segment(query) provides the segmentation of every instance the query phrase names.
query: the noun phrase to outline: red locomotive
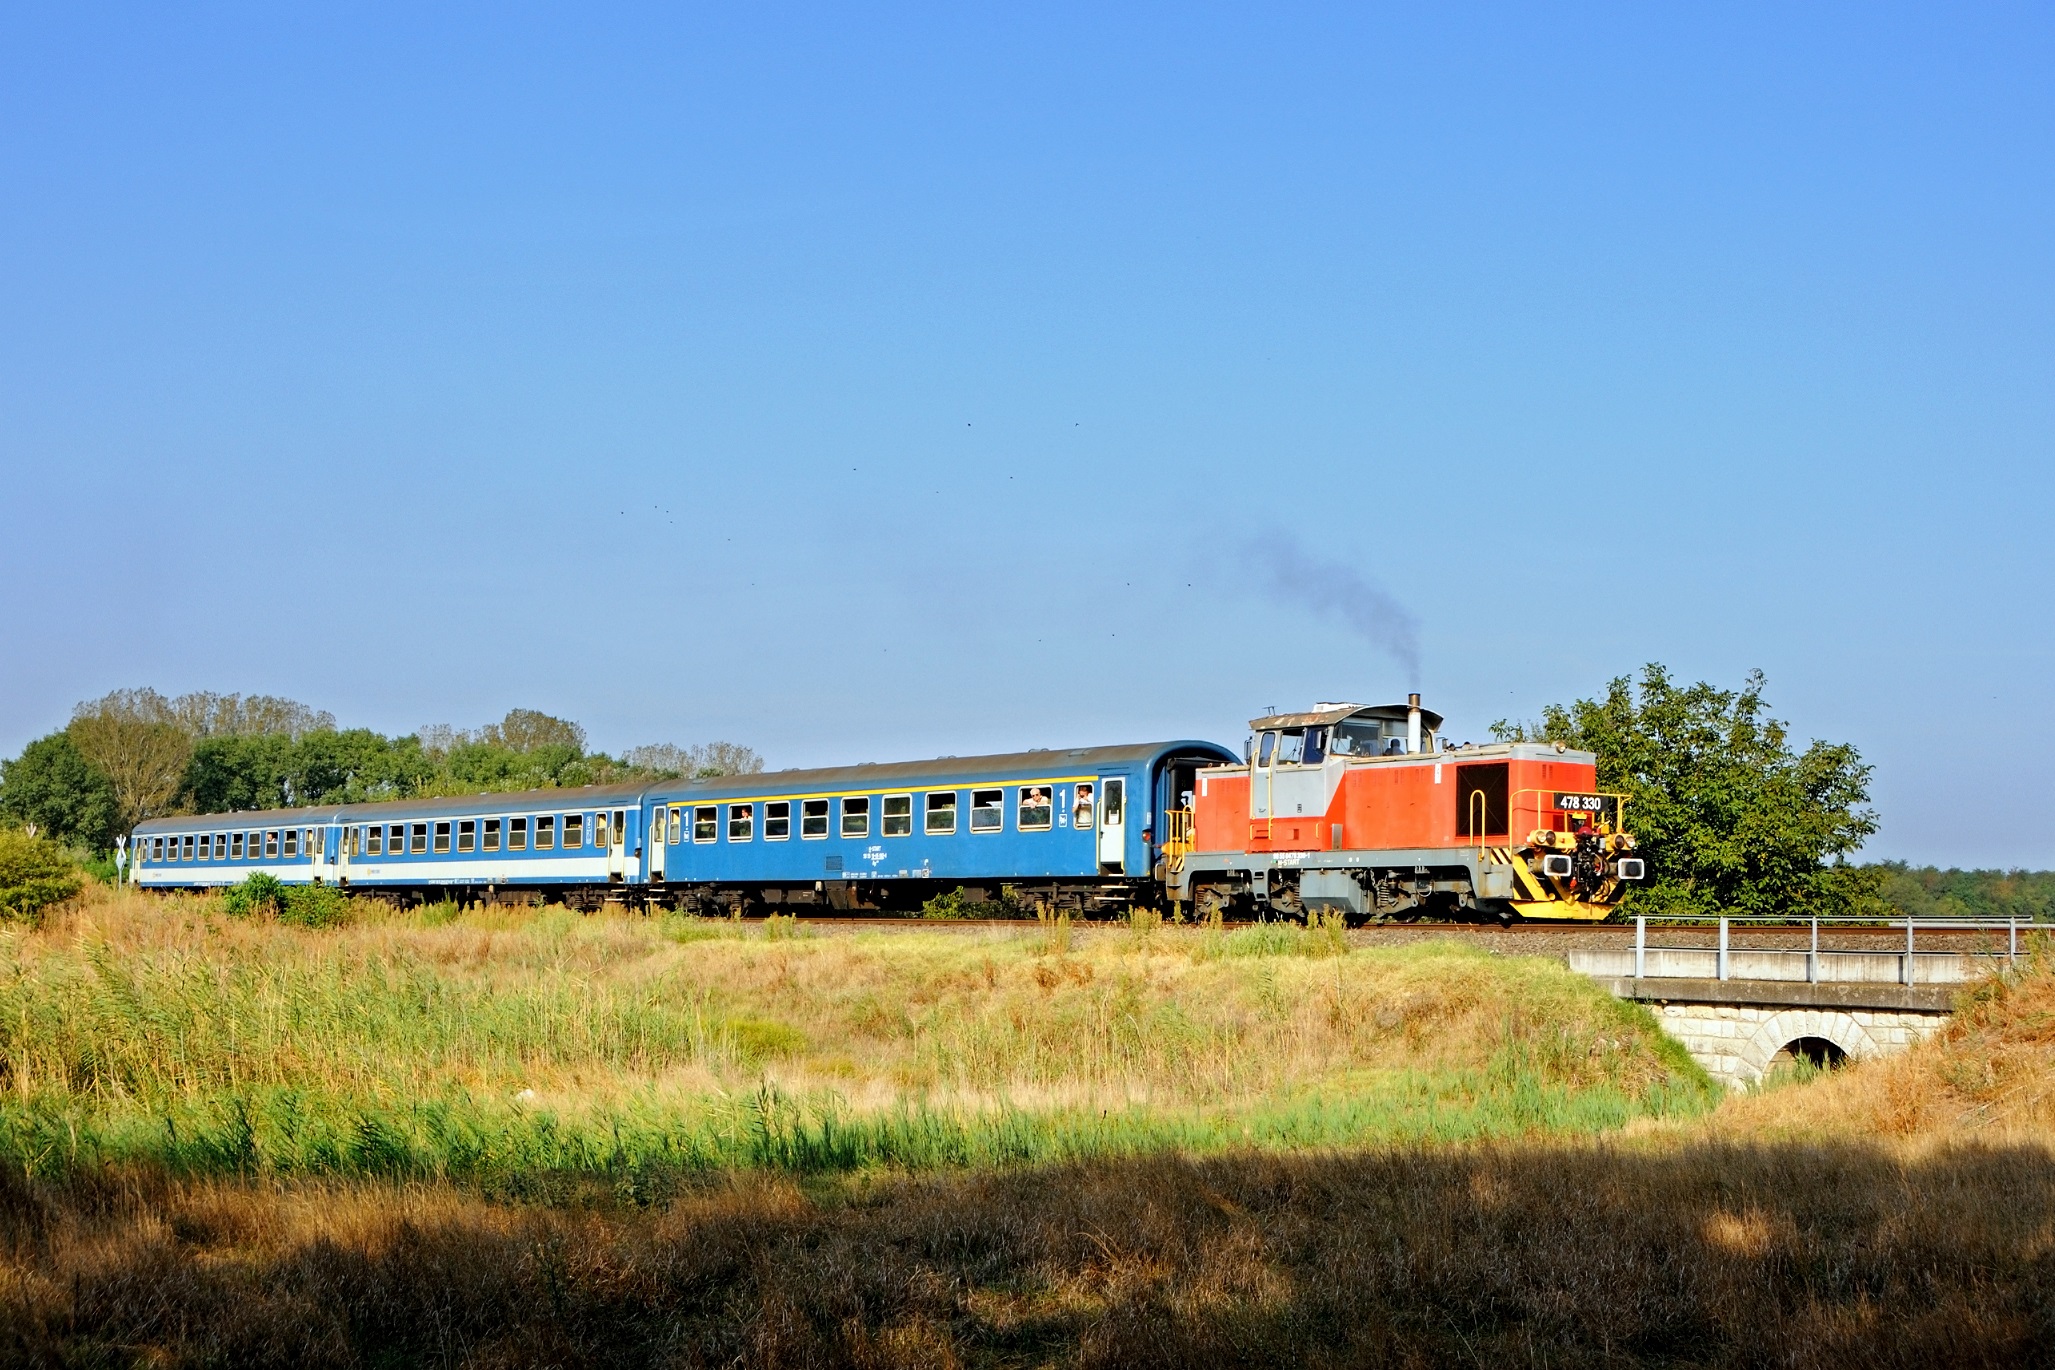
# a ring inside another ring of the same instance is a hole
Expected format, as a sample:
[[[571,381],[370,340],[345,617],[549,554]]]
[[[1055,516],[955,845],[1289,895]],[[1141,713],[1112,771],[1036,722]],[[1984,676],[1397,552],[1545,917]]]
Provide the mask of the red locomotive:
[[[1621,822],[1624,796],[1597,790],[1595,756],[1554,743],[1521,742],[1443,747],[1440,716],[1423,709],[1416,693],[1403,705],[1320,704],[1310,711],[1254,719],[1242,764],[1205,767],[1196,771],[1188,832],[1170,832],[1163,872],[1171,899],[1192,901],[1198,914],[1266,910],[1286,916],[1332,911],[1353,919],[1421,916],[1589,921],[1605,918],[1645,868]]]

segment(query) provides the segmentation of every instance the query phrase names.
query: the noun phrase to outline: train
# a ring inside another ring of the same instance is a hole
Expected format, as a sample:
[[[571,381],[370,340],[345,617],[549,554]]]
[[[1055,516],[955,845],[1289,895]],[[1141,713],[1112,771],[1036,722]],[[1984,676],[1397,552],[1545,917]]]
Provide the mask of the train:
[[[238,883],[260,870],[287,884],[325,884],[400,901],[559,902],[590,911],[610,902],[708,915],[913,912],[943,894],[1088,915],[1148,906],[1197,917],[1590,921],[1605,918],[1647,870],[1624,823],[1625,796],[1597,789],[1595,755],[1546,742],[1443,745],[1440,716],[1422,708],[1417,694],[1398,706],[1337,703],[1254,719],[1240,754],[1211,741],[1183,740],[594,786],[147,819],[130,834],[128,880],[144,890],[202,889]]]

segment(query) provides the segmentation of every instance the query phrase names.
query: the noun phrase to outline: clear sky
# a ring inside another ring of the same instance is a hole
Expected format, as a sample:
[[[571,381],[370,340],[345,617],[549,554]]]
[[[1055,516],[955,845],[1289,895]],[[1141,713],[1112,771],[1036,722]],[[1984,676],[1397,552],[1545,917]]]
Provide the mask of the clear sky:
[[[784,766],[1172,736],[1238,739],[1266,707],[1424,692],[1459,740],[1654,662],[1732,685],[1757,666],[1797,735],[1854,742],[1876,766],[1880,857],[2055,867],[2050,436],[2055,433],[2055,12],[2044,5],[1132,6],[7,7],[0,33],[0,751],[61,725],[75,701],[124,685],[286,694],[387,733],[534,706],[584,722],[596,747],[733,738]]]

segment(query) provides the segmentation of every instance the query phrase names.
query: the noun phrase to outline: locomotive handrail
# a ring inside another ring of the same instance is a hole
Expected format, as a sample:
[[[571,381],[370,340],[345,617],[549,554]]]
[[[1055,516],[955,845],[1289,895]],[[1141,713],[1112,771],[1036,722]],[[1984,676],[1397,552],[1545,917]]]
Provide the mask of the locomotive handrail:
[[[1174,874],[1182,870],[1184,859],[1193,848],[1193,814],[1189,808],[1173,808],[1165,811],[1165,837],[1163,848],[1167,871]]]
[[[1627,793],[1596,790],[1568,790],[1555,787],[1527,787],[1513,792],[1509,797],[1507,818],[1508,836],[1511,836],[1513,811],[1518,810],[1520,797],[1531,795],[1547,795],[1559,797],[1565,795],[1584,796],[1613,801],[1612,831],[1625,832],[1624,810],[1632,796]],[[1545,810],[1537,801],[1536,808],[1537,820],[1547,813],[1567,812],[1556,808]],[[1596,816],[1603,818],[1602,808]]]

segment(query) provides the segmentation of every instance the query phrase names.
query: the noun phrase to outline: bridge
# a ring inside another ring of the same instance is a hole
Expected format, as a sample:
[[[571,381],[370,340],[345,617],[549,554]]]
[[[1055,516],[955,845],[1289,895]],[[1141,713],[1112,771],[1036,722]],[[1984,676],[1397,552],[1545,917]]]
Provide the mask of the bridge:
[[[1616,996],[1648,1004],[1660,1022],[1714,1077],[1738,1090],[1790,1061],[1825,1066],[1902,1051],[1932,1033],[1948,1019],[1960,987],[2018,961],[2024,924],[2015,921],[1814,919],[1794,925],[1789,919],[1669,918],[1655,932],[1664,942],[1652,942],[1648,918],[1636,918],[1633,945],[1571,950],[1570,969],[1592,976]]]

